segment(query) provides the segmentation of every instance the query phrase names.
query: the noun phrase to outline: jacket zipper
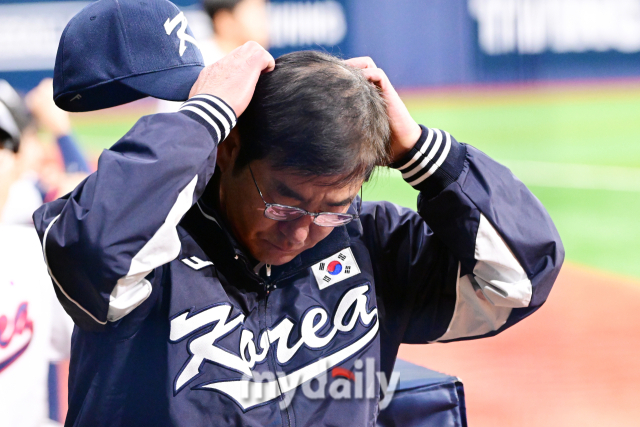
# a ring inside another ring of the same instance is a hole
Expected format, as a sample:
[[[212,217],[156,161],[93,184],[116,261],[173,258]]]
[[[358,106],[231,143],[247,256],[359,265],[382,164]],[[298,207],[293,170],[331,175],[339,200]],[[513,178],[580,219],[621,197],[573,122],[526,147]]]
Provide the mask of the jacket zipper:
[[[263,319],[265,329],[268,330],[267,314],[268,300],[271,290],[276,289],[276,281],[272,282],[265,281],[258,275],[254,271],[250,269],[245,259],[241,260],[249,276],[257,277],[260,284],[264,287],[265,295],[263,302],[264,306]],[[277,367],[277,363],[273,352],[269,351],[267,357],[271,358],[272,366]],[[291,427],[291,418],[288,407],[285,410],[287,417],[287,422],[286,427]],[[271,265],[266,263],[266,276],[271,278]],[[277,378],[277,372],[273,372],[276,378],[276,384],[281,391],[280,384]],[[236,254],[235,259],[240,261],[240,257]],[[271,345],[271,341],[269,336],[269,345]],[[262,302],[258,303],[262,305]]]
[[[271,282],[264,282],[265,290],[266,293],[264,301],[264,321],[265,327],[268,330],[267,318],[268,300],[269,295],[272,290],[277,288],[276,281]],[[286,414],[286,427],[292,427],[291,417],[288,406],[283,410]],[[273,352],[269,351],[268,353],[268,357],[271,358],[272,365],[276,369],[278,365]],[[282,398],[284,398],[282,395],[282,391],[278,377],[277,372],[273,372],[276,377],[276,384],[278,388],[281,393]],[[271,271],[271,265],[267,263],[266,268],[266,273],[267,277],[270,277]],[[269,341],[269,345],[271,345],[271,339],[268,335]]]

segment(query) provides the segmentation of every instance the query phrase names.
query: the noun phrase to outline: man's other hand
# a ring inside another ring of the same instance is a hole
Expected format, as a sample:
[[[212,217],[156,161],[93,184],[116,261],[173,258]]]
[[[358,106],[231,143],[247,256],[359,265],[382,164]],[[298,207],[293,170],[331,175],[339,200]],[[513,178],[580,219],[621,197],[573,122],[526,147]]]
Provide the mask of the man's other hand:
[[[217,96],[231,106],[238,118],[244,111],[252,98],[260,73],[272,71],[276,65],[272,56],[256,42],[250,41],[237,48],[215,63],[204,68],[192,88],[189,97],[201,94],[208,94]]]
[[[361,69],[365,77],[381,89],[382,95],[387,104],[387,113],[389,117],[391,129],[392,158],[393,162],[399,160],[403,157],[414,147],[421,134],[421,129],[411,116],[383,70],[377,67],[371,58],[367,57],[359,57],[346,60],[345,63],[353,67]]]

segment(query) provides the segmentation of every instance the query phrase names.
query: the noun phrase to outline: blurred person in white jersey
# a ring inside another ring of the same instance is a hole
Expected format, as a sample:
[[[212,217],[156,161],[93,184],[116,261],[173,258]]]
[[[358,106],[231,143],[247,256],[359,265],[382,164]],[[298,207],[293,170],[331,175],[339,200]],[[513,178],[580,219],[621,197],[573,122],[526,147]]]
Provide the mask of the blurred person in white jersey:
[[[88,175],[90,169],[85,158],[72,135],[69,113],[58,108],[53,101],[53,88],[51,79],[43,79],[39,85],[28,93],[24,99],[4,80],[0,80],[0,101],[3,105],[2,117],[2,131],[5,151],[2,156],[3,167],[0,173],[2,185],[0,189],[0,222],[12,224],[31,224],[33,211],[44,202],[50,201],[70,191]],[[42,130],[51,136],[56,144],[46,144],[38,131]]]
[[[43,202],[36,184],[37,179],[24,170],[33,161],[37,134],[37,129],[24,101],[7,82],[0,80],[0,425],[4,427],[25,427],[58,425],[49,419],[48,396],[47,384],[49,364],[68,360],[73,324],[56,299],[43,258],[37,235],[30,222],[31,213]],[[66,384],[66,378],[59,378],[62,383]],[[23,147],[28,150],[19,155]]]
[[[263,48],[268,49],[269,43],[267,6],[267,0],[203,0],[202,7],[210,18],[213,31],[211,37],[203,40],[198,40],[198,46],[202,54],[205,66],[214,63],[238,47],[249,41],[254,41],[260,44]],[[158,113],[177,112],[183,102],[177,102],[158,100]]]

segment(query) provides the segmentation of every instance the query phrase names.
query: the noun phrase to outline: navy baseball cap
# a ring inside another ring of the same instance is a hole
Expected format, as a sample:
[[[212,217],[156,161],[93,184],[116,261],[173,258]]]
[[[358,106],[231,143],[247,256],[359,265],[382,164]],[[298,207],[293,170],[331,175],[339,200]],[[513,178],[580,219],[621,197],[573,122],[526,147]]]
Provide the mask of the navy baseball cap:
[[[202,56],[184,15],[175,5],[167,0],[100,0],[83,8],[67,25],[61,37],[57,53],[54,71],[54,101],[62,109],[73,112],[91,111],[116,106],[149,96],[172,101],[185,101],[191,89],[204,65]]]

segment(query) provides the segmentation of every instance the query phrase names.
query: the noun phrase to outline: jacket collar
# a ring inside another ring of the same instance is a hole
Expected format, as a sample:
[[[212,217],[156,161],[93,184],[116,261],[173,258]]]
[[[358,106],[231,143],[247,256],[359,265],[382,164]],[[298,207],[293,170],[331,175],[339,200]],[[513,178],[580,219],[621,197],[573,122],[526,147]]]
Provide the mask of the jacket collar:
[[[257,262],[244,250],[225,224],[218,210],[213,207],[210,198],[204,196],[190,209],[181,222],[182,226],[194,239],[207,255],[223,273],[235,276],[241,275],[246,276],[260,283],[273,282],[290,276],[332,255],[349,246],[350,242],[348,227],[355,230],[361,230],[360,220],[354,221],[347,226],[337,227],[324,239],[314,247],[303,252],[284,265],[272,267],[272,274],[266,281],[253,272],[253,268]],[[355,211],[354,205],[350,209]],[[359,198],[355,203],[360,203]]]

